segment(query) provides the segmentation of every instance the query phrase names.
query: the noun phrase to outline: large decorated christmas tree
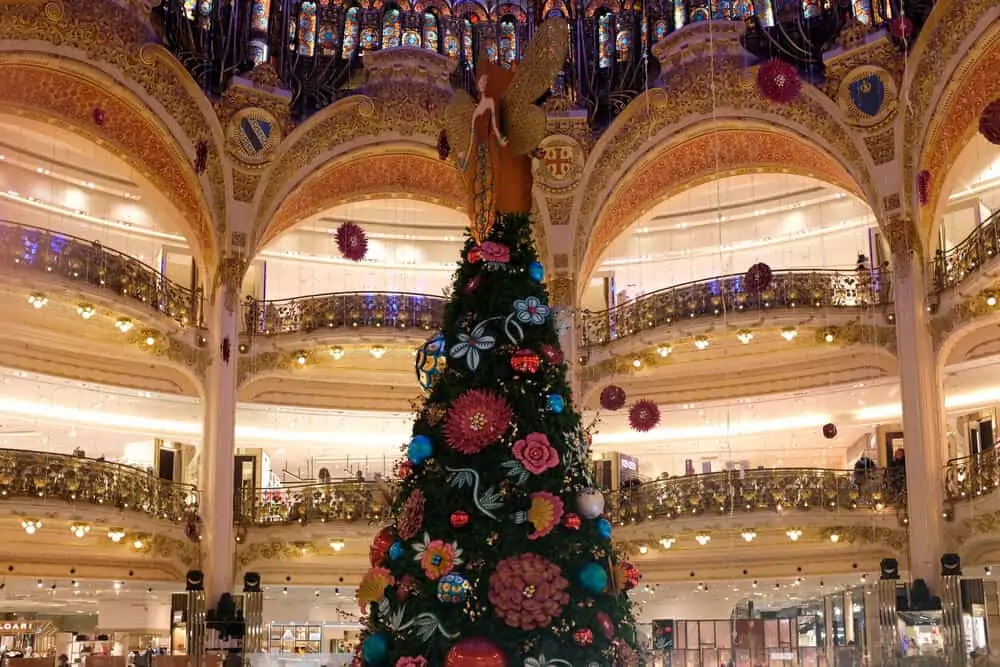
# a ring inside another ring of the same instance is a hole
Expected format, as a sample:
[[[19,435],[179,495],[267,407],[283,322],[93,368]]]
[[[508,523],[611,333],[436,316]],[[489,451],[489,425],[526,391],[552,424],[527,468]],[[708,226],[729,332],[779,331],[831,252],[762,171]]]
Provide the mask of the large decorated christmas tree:
[[[531,104],[545,91],[565,59],[566,25],[551,21],[542,26],[516,74],[486,64],[479,74],[480,100],[457,94],[447,123],[449,143],[468,149],[456,155],[471,181],[472,221],[440,333],[418,352],[417,373],[428,394],[417,411],[413,432],[398,470],[400,481],[392,512],[393,524],[380,531],[371,548],[372,567],[360,584],[357,598],[368,615],[358,662],[371,667],[541,667],[624,667],[638,664],[634,622],[626,592],[639,581],[635,568],[616,557],[602,495],[591,487],[588,438],[572,402],[565,361],[530,229],[530,153],[546,129],[533,122],[540,110]]]

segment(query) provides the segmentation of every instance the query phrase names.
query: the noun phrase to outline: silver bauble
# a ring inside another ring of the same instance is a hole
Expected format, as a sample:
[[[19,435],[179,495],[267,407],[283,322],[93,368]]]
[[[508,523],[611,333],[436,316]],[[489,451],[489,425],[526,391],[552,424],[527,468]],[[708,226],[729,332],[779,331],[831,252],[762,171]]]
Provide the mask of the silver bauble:
[[[581,516],[587,519],[595,519],[603,514],[605,506],[605,500],[603,494],[596,489],[592,488],[582,489],[577,495],[576,500],[576,506]]]

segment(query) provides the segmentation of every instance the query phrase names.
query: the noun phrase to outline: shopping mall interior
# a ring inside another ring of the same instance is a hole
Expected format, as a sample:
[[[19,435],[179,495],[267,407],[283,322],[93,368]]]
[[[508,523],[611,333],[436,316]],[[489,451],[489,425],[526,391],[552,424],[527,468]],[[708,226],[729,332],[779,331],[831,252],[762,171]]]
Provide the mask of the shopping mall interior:
[[[684,0],[626,3],[399,1],[9,0],[0,6],[0,473],[0,655],[123,667],[147,649],[180,656],[193,648],[189,572],[203,572],[209,610],[221,593],[242,593],[245,576],[260,577],[255,650],[272,658],[322,655],[316,667],[352,664],[366,613],[356,599],[376,534],[392,517],[400,469],[423,396],[421,362],[445,320],[469,232],[469,194],[445,132],[452,96],[475,91],[478,59],[532,73],[530,41],[545,17],[569,18],[569,56],[537,102],[547,131],[531,154],[533,235],[573,394],[590,442],[589,472],[602,493],[617,552],[643,573],[630,592],[646,665],[878,665],[891,643],[905,655],[985,655],[1000,645],[1000,588],[991,577],[1000,560],[1000,434],[1000,6],[992,0]],[[944,605],[944,617],[885,619],[887,601],[919,578]],[[760,623],[761,642],[742,645],[736,622]],[[354,257],[342,241],[352,229],[363,232],[367,250]],[[655,424],[637,423],[637,401],[656,407]]]

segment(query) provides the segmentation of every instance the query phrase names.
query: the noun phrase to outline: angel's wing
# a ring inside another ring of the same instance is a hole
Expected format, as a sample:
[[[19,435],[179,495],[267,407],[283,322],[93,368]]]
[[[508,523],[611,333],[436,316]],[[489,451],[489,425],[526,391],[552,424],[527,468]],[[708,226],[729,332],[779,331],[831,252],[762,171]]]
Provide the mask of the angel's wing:
[[[544,136],[546,126],[537,122],[537,114],[531,111],[535,101],[548,91],[566,61],[569,45],[569,25],[563,18],[550,18],[543,23],[536,32],[515,72],[513,81],[503,99],[505,121],[510,126],[505,129],[511,143],[511,149],[518,153],[527,153],[534,149]],[[516,127],[524,122],[524,128]]]
[[[476,105],[474,99],[462,89],[454,91],[452,98],[444,111],[443,118],[443,125],[450,147],[461,164],[468,156],[464,154],[468,152],[473,129],[472,120]]]

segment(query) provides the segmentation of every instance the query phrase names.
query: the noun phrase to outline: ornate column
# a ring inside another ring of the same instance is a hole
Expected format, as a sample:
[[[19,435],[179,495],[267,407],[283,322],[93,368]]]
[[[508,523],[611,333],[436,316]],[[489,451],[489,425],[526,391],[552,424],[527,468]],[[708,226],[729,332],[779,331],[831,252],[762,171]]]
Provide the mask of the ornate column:
[[[943,520],[942,515],[944,483],[943,468],[946,445],[946,426],[943,403],[943,387],[934,350],[928,315],[926,269],[916,233],[910,220],[898,216],[888,222],[886,231],[892,252],[893,287],[896,318],[897,352],[900,370],[903,426],[906,455],[906,486],[911,492],[907,494],[909,529],[908,568],[912,579],[923,579],[933,591],[937,591],[939,582],[939,560],[944,548]]]
[[[245,255],[246,235],[241,232],[231,232],[228,247],[218,261],[214,278],[209,288],[205,322],[207,328],[209,364],[207,369],[204,402],[203,450],[201,459],[202,517],[202,562],[205,575],[205,588],[209,607],[214,607],[221,594],[234,592],[234,472],[237,365],[239,350],[240,287],[247,263]]]

